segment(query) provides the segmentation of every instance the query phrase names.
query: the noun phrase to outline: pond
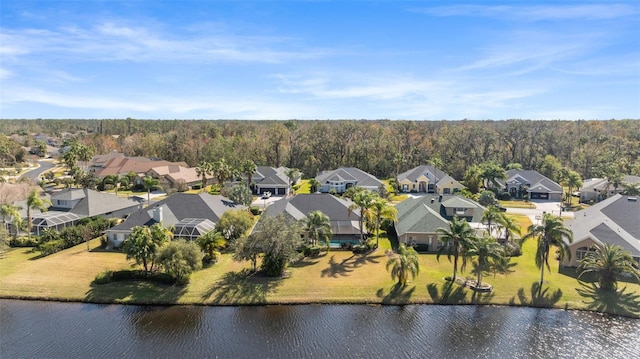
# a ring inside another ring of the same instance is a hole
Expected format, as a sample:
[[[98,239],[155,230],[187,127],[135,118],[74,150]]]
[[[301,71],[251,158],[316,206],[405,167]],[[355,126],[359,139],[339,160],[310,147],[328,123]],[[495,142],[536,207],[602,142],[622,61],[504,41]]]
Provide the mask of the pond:
[[[640,320],[586,312],[514,307],[417,305],[397,306],[335,305],[258,306],[250,307],[160,306],[130,306],[28,301],[0,300],[0,352],[4,358],[32,357],[65,358],[109,357],[152,357],[165,358],[188,357],[253,358],[363,357],[460,358],[483,358],[580,357],[625,358],[640,357]]]

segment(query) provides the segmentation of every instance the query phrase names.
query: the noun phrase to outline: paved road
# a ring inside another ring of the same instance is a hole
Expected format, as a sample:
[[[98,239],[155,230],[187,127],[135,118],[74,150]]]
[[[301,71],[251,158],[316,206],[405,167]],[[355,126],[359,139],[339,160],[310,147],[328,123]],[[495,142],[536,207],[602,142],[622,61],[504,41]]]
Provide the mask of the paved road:
[[[18,178],[21,178],[26,177],[30,179],[36,183],[38,179],[41,174],[45,171],[54,167],[55,167],[55,165],[52,160],[40,160],[39,162],[38,160],[39,167],[24,173]]]

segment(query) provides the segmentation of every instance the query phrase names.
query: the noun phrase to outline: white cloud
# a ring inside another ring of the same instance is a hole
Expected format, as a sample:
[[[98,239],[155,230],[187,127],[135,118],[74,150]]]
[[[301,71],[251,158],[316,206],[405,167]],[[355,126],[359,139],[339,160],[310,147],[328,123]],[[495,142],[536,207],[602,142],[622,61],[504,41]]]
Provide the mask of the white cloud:
[[[424,13],[435,16],[447,17],[456,16],[476,16],[497,18],[512,21],[574,20],[609,20],[638,15],[639,11],[637,6],[621,3],[613,4],[590,4],[568,5],[533,5],[511,6],[458,5],[450,6],[435,7],[424,9],[414,9],[414,11]]]

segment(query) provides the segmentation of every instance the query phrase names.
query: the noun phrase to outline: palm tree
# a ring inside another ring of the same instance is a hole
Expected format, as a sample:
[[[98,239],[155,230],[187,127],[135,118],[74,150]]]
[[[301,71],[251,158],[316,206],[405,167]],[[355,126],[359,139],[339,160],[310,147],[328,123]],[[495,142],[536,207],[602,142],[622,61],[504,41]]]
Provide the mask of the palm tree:
[[[217,179],[221,190],[224,186],[224,182],[232,175],[232,170],[230,166],[229,166],[224,158],[220,159],[212,164],[212,172]]]
[[[490,188],[494,188],[499,187],[498,179],[505,179],[507,175],[505,170],[501,166],[491,160],[480,165],[481,171],[480,178],[484,179],[486,187]]]
[[[311,178],[309,181],[310,188],[310,192],[313,193],[317,192],[318,191],[318,187],[320,187],[321,183],[315,178]]]
[[[286,173],[288,180],[289,186],[292,186],[295,181],[302,176],[302,172],[295,168],[292,168],[286,171]]]
[[[568,198],[567,204],[571,206],[571,197],[573,193],[573,188],[579,188],[582,186],[583,182],[580,174],[572,170],[566,170],[563,176],[564,181],[563,181],[568,188],[568,194],[567,198]]]
[[[375,218],[376,247],[376,249],[379,245],[379,236],[380,226],[383,219],[388,219],[394,221],[397,219],[397,211],[395,207],[391,206],[387,200],[383,198],[379,197],[375,197],[371,204],[372,211],[371,213]]]
[[[317,245],[318,241],[323,241],[326,245],[328,250],[330,247],[330,241],[333,236],[330,219],[327,215],[320,211],[316,210],[309,213],[304,221],[306,230],[311,240],[313,245]]]
[[[501,217],[505,216],[504,215],[496,206],[490,204],[484,212],[481,221],[487,223],[487,233],[492,236],[492,232],[491,229],[493,223],[499,223]]]
[[[396,253],[390,256],[386,265],[387,270],[391,269],[391,275],[392,279],[398,278],[398,285],[405,286],[407,282],[409,274],[414,278],[418,275],[420,270],[418,253],[411,247],[407,247],[402,243],[398,248]]]
[[[254,161],[250,160],[244,160],[240,165],[240,170],[247,178],[247,185],[251,190],[252,179],[253,175],[258,172],[257,171],[257,167]]]
[[[499,263],[504,257],[504,249],[492,236],[484,236],[476,239],[476,240],[466,254],[471,257],[477,256],[477,288],[481,288],[482,272],[488,269],[490,265],[490,261],[492,260]]]
[[[454,216],[452,220],[449,223],[449,229],[440,228],[436,229],[439,236],[439,239],[442,243],[438,250],[436,258],[439,262],[439,258],[443,251],[447,251],[447,257],[450,261],[452,254],[454,258],[454,265],[452,281],[456,281],[458,259],[461,254],[464,255],[467,249],[471,247],[473,239],[475,238],[475,233],[467,221]]]
[[[348,214],[351,215],[356,209],[359,210],[359,218],[360,240],[362,242],[364,242],[364,236],[363,231],[364,223],[364,219],[369,217],[372,205],[374,194],[371,192],[361,188],[353,187],[351,188],[355,188],[352,198],[353,202],[348,208]]]
[[[34,188],[29,194],[27,200],[27,230],[29,241],[30,237],[32,228],[32,222],[31,211],[32,209],[36,210],[45,211],[51,206],[51,202],[47,199],[40,198],[39,192]]]
[[[508,244],[510,242],[512,237],[516,235],[520,236],[521,227],[514,218],[506,215],[502,215],[504,216],[499,217],[497,222],[501,227],[504,232],[505,236],[505,240]]]
[[[20,212],[19,212],[22,208],[18,206],[11,203],[4,203],[0,208],[0,215],[2,215],[2,218],[3,228],[7,229],[7,218],[8,218],[12,219],[20,216]]]
[[[548,259],[551,247],[554,246],[558,249],[559,258],[562,259],[566,255],[570,257],[571,253],[569,249],[568,243],[572,243],[573,239],[573,232],[569,229],[565,227],[562,218],[548,213],[544,213],[541,224],[533,224],[527,228],[527,233],[522,238],[522,243],[530,238],[537,238],[538,242],[535,260],[536,266],[541,269],[541,274],[539,290],[541,290],[544,279],[544,270],[545,266],[550,270]]]
[[[197,238],[197,242],[206,255],[205,259],[212,260],[216,257],[214,253],[217,249],[222,248],[226,245],[227,241],[222,233],[216,230],[212,230]]]
[[[603,246],[599,245],[595,246],[593,251],[588,251],[586,255],[582,260],[577,269],[579,273],[578,279],[587,273],[594,273],[597,275],[599,284],[601,289],[606,290],[613,291],[617,290],[617,279],[620,275],[625,274],[631,275],[638,281],[640,281],[640,272],[637,264],[630,253],[618,245],[606,244]]]
[[[202,186],[201,190],[204,191],[207,185],[207,180],[206,176],[212,174],[212,164],[209,162],[205,161],[201,161],[198,165],[195,170],[197,175],[202,178]]]
[[[148,196],[148,205],[150,202],[150,194],[151,190],[155,188],[159,185],[159,181],[149,176],[145,176],[142,181],[143,187],[147,190]]]

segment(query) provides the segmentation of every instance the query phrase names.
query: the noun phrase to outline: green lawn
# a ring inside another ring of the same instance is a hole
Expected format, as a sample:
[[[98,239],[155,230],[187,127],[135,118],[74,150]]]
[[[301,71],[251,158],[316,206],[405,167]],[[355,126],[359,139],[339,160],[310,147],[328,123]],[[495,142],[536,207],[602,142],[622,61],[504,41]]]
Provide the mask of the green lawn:
[[[501,201],[503,200],[499,201],[500,205],[501,205],[508,208],[526,208],[535,209],[536,207],[535,203],[526,201],[518,200]]]
[[[546,272],[542,295],[538,295],[537,284],[540,274],[534,263],[535,240],[525,243],[523,256],[512,259],[514,272],[507,274],[486,274],[483,280],[495,286],[491,294],[478,294],[466,288],[451,284],[443,279],[452,274],[452,264],[443,255],[438,262],[435,254],[420,254],[421,273],[404,288],[397,287],[385,268],[387,260],[386,252],[390,246],[387,238],[383,234],[379,250],[366,255],[356,255],[346,251],[331,251],[318,257],[304,259],[290,267],[286,278],[266,278],[258,275],[246,276],[242,271],[251,268],[248,262],[239,263],[232,260],[230,254],[224,254],[220,263],[193,273],[189,286],[183,287],[144,283],[126,282],[93,285],[92,281],[101,271],[131,268],[122,253],[94,251],[88,252],[85,243],[44,258],[36,259],[38,253],[29,253],[29,249],[12,249],[0,262],[0,297],[47,298],[62,300],[134,303],[224,304],[311,303],[425,303],[527,305],[576,309],[597,309],[625,315],[640,317],[640,284],[620,283],[619,288],[627,287],[627,295],[604,296],[589,288],[581,288],[572,270],[559,272],[557,260],[553,262],[551,271]],[[458,275],[462,277],[473,277],[470,263],[466,272]],[[98,240],[91,242],[91,249],[97,249]],[[524,226],[527,220],[524,216],[521,220]]]

